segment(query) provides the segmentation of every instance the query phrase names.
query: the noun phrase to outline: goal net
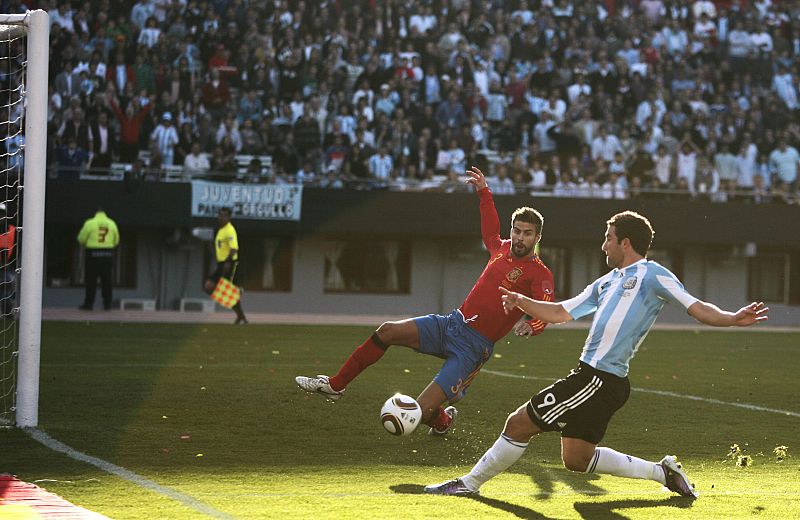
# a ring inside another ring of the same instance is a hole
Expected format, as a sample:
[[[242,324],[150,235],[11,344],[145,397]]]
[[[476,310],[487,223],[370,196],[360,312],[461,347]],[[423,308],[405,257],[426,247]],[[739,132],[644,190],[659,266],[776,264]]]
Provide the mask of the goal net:
[[[0,426],[36,426],[38,422],[39,355],[41,309],[45,172],[46,158],[47,72],[49,28],[47,12],[39,10],[17,15],[0,15]]]

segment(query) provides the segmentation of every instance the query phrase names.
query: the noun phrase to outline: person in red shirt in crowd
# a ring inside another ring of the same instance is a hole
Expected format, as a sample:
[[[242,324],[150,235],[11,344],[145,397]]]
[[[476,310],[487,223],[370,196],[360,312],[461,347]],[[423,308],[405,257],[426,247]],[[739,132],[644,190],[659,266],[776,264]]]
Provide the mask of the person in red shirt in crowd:
[[[220,74],[220,79],[226,81],[227,77],[235,75],[238,71],[237,67],[230,64],[229,59],[230,53],[224,44],[218,44],[213,55],[209,58],[208,65],[208,70],[218,70]]]
[[[138,156],[140,135],[143,123],[155,104],[155,96],[151,95],[148,102],[145,106],[141,106],[138,97],[134,97],[123,112],[110,92],[105,97],[106,105],[110,107],[120,124],[119,151],[119,158],[121,162],[128,163],[132,163]]]
[[[10,223],[10,218],[7,214],[7,207],[5,203],[0,203],[0,309],[3,317],[11,316],[13,311],[15,298],[16,278],[15,264],[16,226]]]
[[[553,274],[533,251],[542,236],[543,218],[539,212],[529,207],[518,208],[511,217],[511,239],[500,238],[500,224],[491,193],[481,169],[472,166],[465,181],[474,186],[480,199],[481,232],[484,243],[490,255],[489,261],[461,307],[444,316],[435,314],[397,321],[385,322],[351,354],[335,376],[296,377],[297,386],[310,393],[317,393],[331,401],[340,400],[347,385],[365,369],[380,359],[391,345],[404,346],[445,360],[442,368],[417,399],[423,413],[421,421],[431,427],[429,433],[443,435],[449,430],[457,413],[452,404],[461,399],[483,365],[492,355],[494,344],[513,329],[518,336],[534,336],[544,331],[545,323],[537,319],[523,319],[523,313],[517,310],[504,314],[499,286],[550,302],[553,298]],[[452,406],[441,408],[446,402]]]
[[[209,80],[202,86],[202,100],[204,105],[215,118],[220,118],[225,111],[226,106],[230,99],[230,91],[227,82],[222,79],[220,69],[218,68],[211,68],[209,72]]]

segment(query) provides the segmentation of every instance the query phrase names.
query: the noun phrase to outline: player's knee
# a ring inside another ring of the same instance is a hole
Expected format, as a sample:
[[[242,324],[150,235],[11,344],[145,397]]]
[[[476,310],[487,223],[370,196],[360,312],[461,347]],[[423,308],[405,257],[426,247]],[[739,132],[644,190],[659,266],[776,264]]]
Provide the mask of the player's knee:
[[[590,458],[583,457],[579,454],[566,453],[562,453],[562,461],[566,469],[575,472],[585,472],[588,467],[590,462]]]
[[[538,432],[535,425],[527,414],[526,408],[520,408],[508,416],[503,433],[505,435],[515,441],[520,442],[527,442]]]
[[[375,333],[382,342],[388,347],[389,345],[396,344],[399,339],[399,336],[401,332],[401,328],[398,323],[389,321],[383,323],[376,329]]]

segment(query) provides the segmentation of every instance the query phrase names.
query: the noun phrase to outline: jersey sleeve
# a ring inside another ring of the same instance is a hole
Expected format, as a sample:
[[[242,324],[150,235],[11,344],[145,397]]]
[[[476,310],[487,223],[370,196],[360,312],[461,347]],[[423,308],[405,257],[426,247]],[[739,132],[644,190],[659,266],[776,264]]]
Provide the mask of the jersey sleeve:
[[[238,251],[239,248],[238,243],[238,238],[236,230],[232,226],[229,230],[229,235],[228,240],[230,249]]]
[[[598,280],[589,285],[578,295],[561,303],[562,306],[570,315],[575,320],[595,312],[598,307],[598,298],[599,294],[597,288]]]
[[[550,302],[554,301],[554,281],[552,273],[549,269],[543,268],[540,276],[531,283],[531,297],[536,300]],[[532,335],[537,335],[543,332],[547,324],[541,320],[535,317],[526,321],[531,327],[533,332]]]
[[[484,244],[489,252],[492,253],[496,251],[500,248],[502,241],[500,237],[500,225],[499,220],[491,192],[488,187],[477,192],[480,198],[480,202],[479,206],[481,221],[481,233]]]
[[[80,244],[84,246],[86,245],[88,238],[90,225],[89,227],[89,221],[85,221],[78,235],[77,239]]]
[[[699,300],[688,292],[674,274],[665,268],[661,268],[657,274],[653,277],[652,281],[654,294],[661,299],[670,302],[676,303],[687,309],[693,304]]]
[[[113,232],[112,245],[115,247],[119,245],[120,239],[120,235],[118,227],[115,222],[111,221],[111,226],[113,230]]]

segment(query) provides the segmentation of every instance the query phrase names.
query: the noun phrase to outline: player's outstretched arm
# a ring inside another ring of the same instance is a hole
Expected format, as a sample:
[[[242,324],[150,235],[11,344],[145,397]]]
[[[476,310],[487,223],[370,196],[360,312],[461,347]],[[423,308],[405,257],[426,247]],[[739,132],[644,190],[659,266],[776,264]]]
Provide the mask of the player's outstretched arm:
[[[702,301],[697,301],[687,309],[688,313],[694,318],[702,323],[713,326],[723,327],[734,326],[749,326],[759,322],[767,321],[769,308],[764,306],[764,302],[753,302],[735,312],[726,311],[721,309],[714,304]]]
[[[546,323],[562,323],[573,320],[571,316],[562,305],[558,303],[535,300],[519,293],[509,291],[503,287],[498,287],[502,294],[501,298],[505,313],[507,314],[516,307],[529,315],[533,316]]]

